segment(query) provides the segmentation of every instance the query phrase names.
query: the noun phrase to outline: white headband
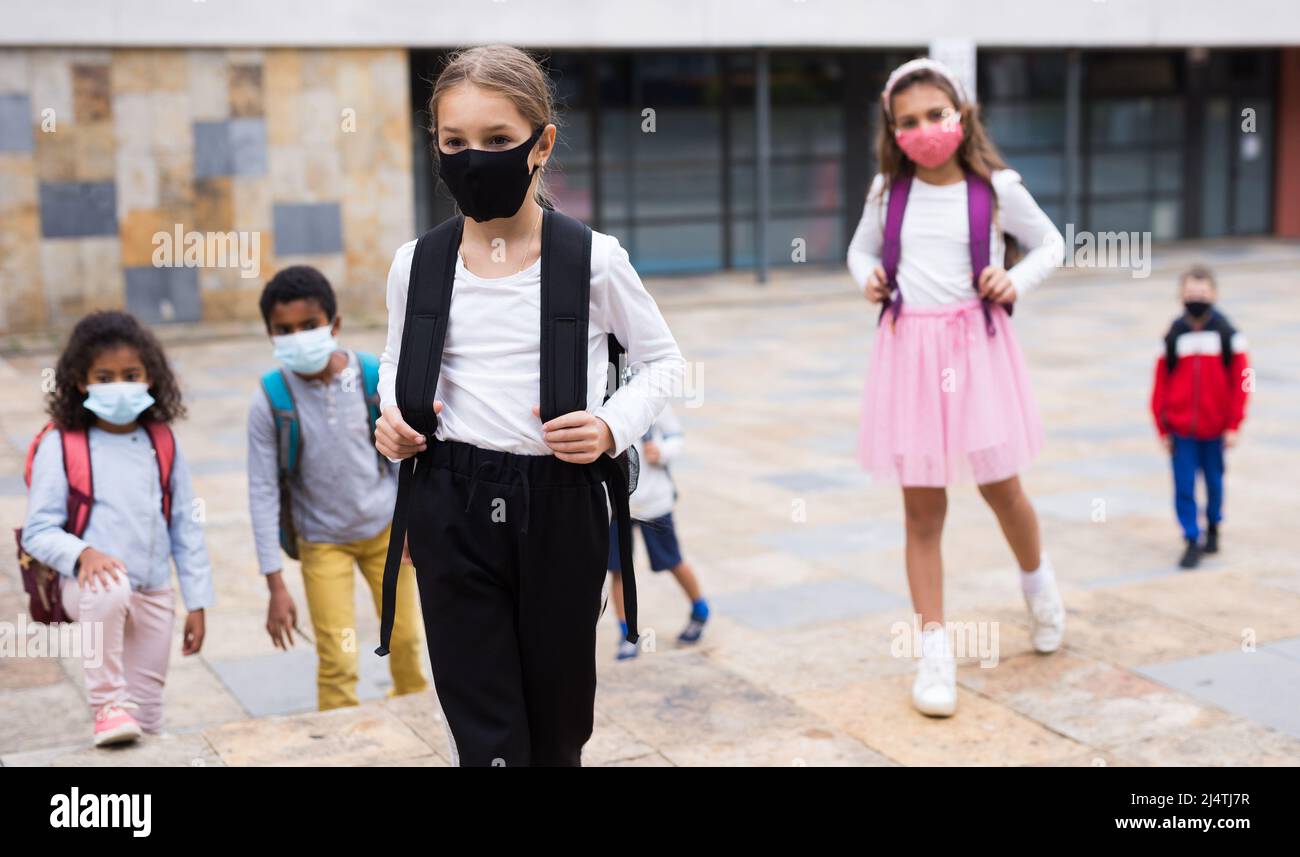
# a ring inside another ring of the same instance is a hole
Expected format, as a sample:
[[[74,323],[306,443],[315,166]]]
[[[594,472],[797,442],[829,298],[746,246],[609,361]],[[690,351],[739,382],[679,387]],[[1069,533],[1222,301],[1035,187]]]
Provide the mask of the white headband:
[[[949,68],[941,62],[928,58],[916,58],[901,65],[891,73],[881,94],[882,106],[887,117],[892,118],[890,98],[895,85],[904,77],[915,72],[924,70],[933,72],[948,82],[954,90],[958,99],[957,108],[970,103],[963,84]]]

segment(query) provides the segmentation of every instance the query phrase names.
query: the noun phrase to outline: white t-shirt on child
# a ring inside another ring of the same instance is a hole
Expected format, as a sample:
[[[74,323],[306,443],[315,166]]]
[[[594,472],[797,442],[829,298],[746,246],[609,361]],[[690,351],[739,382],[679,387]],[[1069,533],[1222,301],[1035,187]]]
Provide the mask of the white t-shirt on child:
[[[977,297],[972,286],[966,182],[938,186],[914,177],[904,214],[900,237],[901,251],[897,279],[905,304],[934,305],[964,301]],[[1005,169],[992,172],[992,183],[996,200],[990,247],[991,265],[999,265],[1004,253],[1003,231],[1016,238],[1025,254],[1008,273],[1020,298],[1061,263],[1065,239],[1027,191],[1015,170]],[[871,271],[880,264],[889,191],[879,173],[874,179],[848,251],[848,266],[856,284],[863,290]]]

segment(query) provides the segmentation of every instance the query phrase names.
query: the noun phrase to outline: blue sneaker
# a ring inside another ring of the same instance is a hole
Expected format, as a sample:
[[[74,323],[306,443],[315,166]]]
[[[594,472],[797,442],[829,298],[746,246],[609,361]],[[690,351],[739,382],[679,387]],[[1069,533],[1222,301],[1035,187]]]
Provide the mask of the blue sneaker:
[[[637,657],[639,653],[639,646],[635,643],[630,642],[625,639],[620,639],[616,656],[616,660],[623,661],[633,659]]]
[[[679,645],[690,645],[698,642],[709,618],[710,612],[707,601],[702,598],[692,604],[692,610],[685,629],[679,634],[677,641]]]
[[[677,641],[679,645],[690,645],[699,641],[707,621],[707,614],[701,617],[693,613],[685,628],[678,636]]]

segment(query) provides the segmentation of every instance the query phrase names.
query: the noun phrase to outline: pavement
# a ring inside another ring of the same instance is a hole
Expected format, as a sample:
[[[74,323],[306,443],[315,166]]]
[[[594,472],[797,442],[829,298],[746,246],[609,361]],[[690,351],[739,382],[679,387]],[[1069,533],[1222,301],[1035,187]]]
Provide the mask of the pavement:
[[[635,661],[614,662],[617,632],[610,615],[600,623],[596,730],[583,758],[589,765],[1158,765],[1300,765],[1300,543],[1294,474],[1300,471],[1300,247],[1262,241],[1160,247],[1150,279],[1115,270],[1066,270],[1020,302],[1015,316],[1047,434],[1046,450],[1024,476],[1063,590],[1069,623],[1065,646],[1050,657],[1032,653],[1012,555],[973,486],[952,489],[945,542],[947,614],[971,635],[958,671],[959,713],[946,721],[924,718],[909,707],[912,660],[901,653],[896,623],[909,621],[900,494],[867,481],[853,460],[858,408],[875,316],[839,269],[781,269],[765,287],[738,273],[650,282],[693,369],[687,401],[677,405],[687,438],[675,470],[679,537],[712,602],[713,615],[701,644],[683,650],[672,643],[689,609],[671,577],[640,574],[641,620],[650,642]],[[205,508],[218,602],[207,614],[207,642],[199,656],[182,658],[177,636],[166,692],[167,732],[122,749],[94,750],[77,659],[0,654],[0,761],[4,765],[447,765],[447,743],[433,692],[389,699],[386,663],[369,655],[378,637],[373,607],[358,577],[357,606],[362,706],[315,713],[314,654],[308,644],[279,653],[264,633],[266,594],[251,547],[244,472],[246,407],[271,353],[264,337],[242,335],[211,339],[180,332],[166,336],[191,412],[176,428]],[[1180,571],[1168,464],[1155,439],[1146,403],[1162,333],[1177,310],[1176,271],[1195,257],[1218,269],[1222,307],[1247,337],[1258,380],[1239,448],[1230,452],[1222,552],[1193,572]],[[41,423],[40,375],[55,357],[38,349],[0,358],[0,519],[18,527],[26,509],[20,469],[27,442]],[[26,604],[11,553],[0,560],[0,630],[18,628]],[[382,331],[344,329],[345,345],[379,350]],[[291,561],[285,577],[305,615],[300,576]]]

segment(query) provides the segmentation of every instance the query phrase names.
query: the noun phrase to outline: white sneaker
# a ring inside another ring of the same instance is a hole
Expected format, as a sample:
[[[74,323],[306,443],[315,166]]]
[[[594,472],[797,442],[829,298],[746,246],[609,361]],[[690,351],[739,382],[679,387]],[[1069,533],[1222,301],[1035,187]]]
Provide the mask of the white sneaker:
[[[1051,653],[1058,649],[1063,639],[1066,623],[1066,612],[1054,578],[1050,578],[1035,594],[1024,593],[1030,620],[1030,636],[1033,647],[1038,653]]]
[[[946,717],[954,714],[957,700],[955,677],[956,663],[950,655],[923,655],[918,663],[918,671],[912,690],[912,699],[914,707],[923,714],[934,717]]]

